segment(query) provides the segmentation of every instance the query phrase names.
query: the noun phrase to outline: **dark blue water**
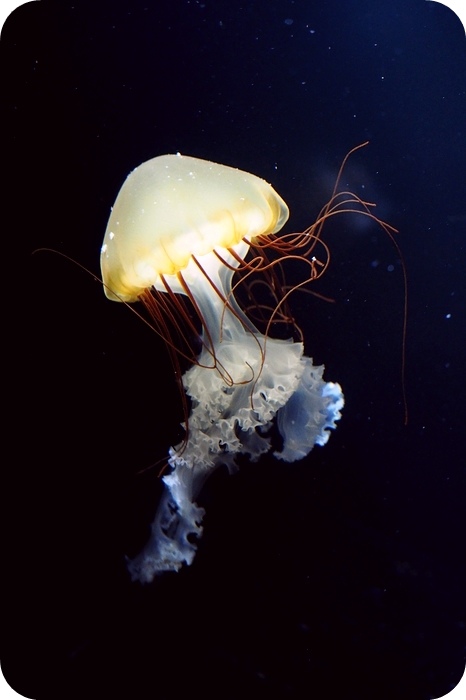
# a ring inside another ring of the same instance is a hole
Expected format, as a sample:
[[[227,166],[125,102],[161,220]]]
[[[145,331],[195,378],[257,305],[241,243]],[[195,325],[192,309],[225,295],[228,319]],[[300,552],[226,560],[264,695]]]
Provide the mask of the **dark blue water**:
[[[440,3],[396,0],[234,2],[128,1],[92,3],[44,0],[23,6],[10,17],[2,33],[6,105],[4,239],[17,244],[5,259],[4,311],[13,318],[4,383],[14,388],[6,398],[12,444],[3,469],[12,478],[5,579],[9,583],[3,672],[18,692],[33,698],[115,697],[156,698],[284,698],[424,700],[447,693],[458,681],[464,668],[466,571],[464,553],[466,477],[464,422],[466,323],[466,40],[458,19]],[[164,345],[127,309],[105,299],[99,284],[77,266],[53,254],[30,252],[44,246],[60,251],[98,274],[99,251],[111,205],[127,173],[145,159],[176,151],[248,170],[270,181],[291,207],[286,232],[310,226],[331,194],[340,163],[350,149],[368,139],[371,143],[351,157],[340,184],[377,205],[376,214],[395,227],[408,279],[405,385],[410,419],[404,426],[401,368],[404,291],[401,258],[380,228],[357,215],[334,219],[324,236],[332,255],[330,269],[313,289],[335,302],[297,294],[292,304],[304,334],[307,354],[326,366],[326,378],[342,384],[347,401],[341,422],[325,448],[316,448],[305,461],[290,465],[271,460],[244,466],[234,478],[218,473],[204,490],[205,530],[194,565],[145,589],[129,582],[123,558],[142,547],[160,490],[156,464],[180,438],[181,405]]]

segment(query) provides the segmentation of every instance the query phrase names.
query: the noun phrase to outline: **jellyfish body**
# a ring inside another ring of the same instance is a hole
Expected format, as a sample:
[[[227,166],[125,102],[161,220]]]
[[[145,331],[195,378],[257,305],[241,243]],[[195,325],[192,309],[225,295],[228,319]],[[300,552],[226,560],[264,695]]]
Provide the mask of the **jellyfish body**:
[[[176,305],[177,294],[188,297],[201,323],[202,350],[181,380],[192,407],[185,424],[186,438],[170,450],[168,462],[170,470],[163,478],[165,486],[147,546],[129,565],[132,577],[146,583],[163,571],[177,570],[184,564],[191,564],[196,553],[196,542],[202,531],[203,510],[196,503],[206,478],[220,465],[234,471],[238,455],[246,455],[252,462],[271,449],[270,432],[275,422],[282,439],[282,448],[273,454],[287,463],[305,457],[316,444],[324,446],[344,404],[340,385],[323,381],[323,366],[315,367],[300,342],[273,338],[260,332],[235,300],[233,277],[256,239],[274,235],[288,219],[288,207],[268,183],[253,175],[229,167],[181,155],[164,155],[145,162],[128,176],[113,207],[102,247],[101,262],[105,293],[112,300],[131,302],[141,298],[151,308],[160,328],[165,329],[164,310],[154,306],[154,297],[147,298],[147,288],[152,288]]]

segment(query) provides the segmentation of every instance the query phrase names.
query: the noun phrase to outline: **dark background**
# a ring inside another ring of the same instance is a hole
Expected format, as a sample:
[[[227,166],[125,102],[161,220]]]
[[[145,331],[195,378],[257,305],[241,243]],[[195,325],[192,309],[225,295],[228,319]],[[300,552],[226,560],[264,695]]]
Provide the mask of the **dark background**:
[[[1,43],[5,118],[3,155],[4,318],[12,323],[4,339],[5,478],[4,631],[3,673],[16,690],[29,698],[185,698],[188,693],[209,698],[320,698],[421,700],[446,694],[461,678],[465,660],[465,398],[466,44],[463,27],[451,11],[437,3],[408,0],[205,2],[174,0],[121,0],[95,3],[40,0],[18,8],[4,26]],[[359,217],[344,217],[326,231],[333,263],[316,290],[335,299],[333,304],[298,294],[293,307],[305,333],[307,354],[326,366],[326,379],[340,382],[347,398],[342,420],[326,447],[291,465],[270,460],[246,466],[233,478],[217,472],[204,491],[205,531],[194,565],[145,587],[129,582],[124,557],[134,555],[144,543],[161,488],[155,465],[180,438],[181,407],[166,351],[157,337],[123,306],[106,301],[99,283],[70,261],[35,248],[52,247],[99,275],[99,251],[111,205],[127,173],[145,159],[177,151],[242,168],[270,181],[292,209],[287,231],[300,230],[312,223],[331,192],[338,168],[347,150],[369,138],[371,144],[351,158],[341,184],[378,205],[377,214],[396,227],[408,274],[409,306],[405,373],[410,422],[404,427],[400,376],[403,288],[400,260],[385,234]]]

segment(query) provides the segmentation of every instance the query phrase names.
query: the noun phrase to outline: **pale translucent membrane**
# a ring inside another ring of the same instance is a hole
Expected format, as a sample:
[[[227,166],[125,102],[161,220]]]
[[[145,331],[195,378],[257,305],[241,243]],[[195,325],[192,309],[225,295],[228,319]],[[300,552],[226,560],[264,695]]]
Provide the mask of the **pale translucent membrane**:
[[[203,256],[216,248],[224,250],[239,243],[245,237],[250,240],[259,235],[267,235],[281,229],[289,214],[287,205],[269,183],[254,175],[235,168],[189,156],[168,154],[144,162],[129,174],[119,192],[109,218],[101,252],[101,267],[105,293],[110,300],[132,302],[146,289],[158,283],[160,274],[173,276],[180,270],[184,270],[193,256]]]
[[[188,370],[183,377],[183,385],[192,402],[187,444],[171,448],[169,462],[172,471],[163,479],[166,489],[159,505],[149,541],[140,555],[130,562],[129,567],[132,578],[148,583],[160,572],[177,570],[184,564],[191,564],[196,553],[196,542],[202,532],[203,509],[197,506],[196,501],[206,478],[217,468],[223,465],[234,471],[237,456],[246,455],[254,462],[271,448],[269,432],[275,419],[283,440],[283,450],[274,455],[290,463],[307,455],[315,444],[324,445],[329,437],[329,429],[334,428],[344,402],[340,386],[323,380],[323,367],[314,367],[310,358],[303,356],[303,344],[290,341],[265,338],[242,313],[230,295],[230,301],[236,313],[226,308],[208,280],[189,264],[184,274],[200,308],[214,346],[210,347],[204,334],[206,345],[198,359],[199,363]],[[199,259],[213,284],[226,296],[231,288],[231,271],[220,263],[213,253]],[[235,248],[243,257],[246,253],[247,245],[243,242]],[[211,368],[214,354],[220,371]]]

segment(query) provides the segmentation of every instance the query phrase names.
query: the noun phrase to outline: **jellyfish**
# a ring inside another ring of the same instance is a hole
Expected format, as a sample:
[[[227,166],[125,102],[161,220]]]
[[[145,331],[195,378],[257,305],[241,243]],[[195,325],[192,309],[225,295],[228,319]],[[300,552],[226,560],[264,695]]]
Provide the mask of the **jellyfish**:
[[[273,337],[272,329],[281,322],[295,324],[286,307],[292,292],[323,274],[328,263],[328,250],[321,238],[322,225],[330,216],[358,205],[363,214],[373,217],[367,204],[351,193],[338,193],[336,189],[314,224],[301,234],[278,234],[290,215],[287,205],[272,186],[258,176],[231,167],[180,154],[167,154],[148,160],[131,172],[125,181],[112,208],[101,251],[101,268],[105,294],[110,300],[127,303],[141,301],[150,313],[152,325],[166,342],[177,375],[181,377],[185,416],[183,441],[169,449],[163,491],[151,529],[150,539],[140,554],[127,563],[132,579],[147,583],[163,572],[175,571],[193,562],[203,527],[204,510],[197,502],[206,479],[221,465],[233,472],[240,461],[255,461],[268,452],[286,463],[306,457],[315,445],[324,446],[341,415],[344,399],[340,384],[323,380],[324,367],[314,365],[312,359],[304,354],[303,337]],[[270,305],[258,304],[259,315],[269,312],[261,329],[250,307],[238,300],[240,284],[247,285],[260,274],[276,300]],[[286,285],[281,272],[283,262],[291,259],[305,264],[306,273],[295,286]],[[189,360],[187,370],[181,376],[180,357]],[[201,346],[190,345],[190,337],[197,332]],[[316,255],[319,244],[323,254]]]

